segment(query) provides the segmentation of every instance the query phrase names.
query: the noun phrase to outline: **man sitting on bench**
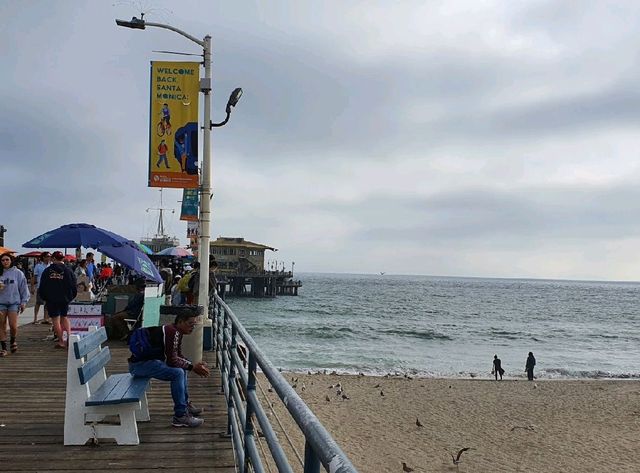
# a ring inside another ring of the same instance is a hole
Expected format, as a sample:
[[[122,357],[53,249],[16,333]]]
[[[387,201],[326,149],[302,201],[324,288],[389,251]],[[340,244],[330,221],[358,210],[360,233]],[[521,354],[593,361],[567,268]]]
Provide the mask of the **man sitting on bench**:
[[[148,331],[148,342],[156,354],[153,358],[137,359],[134,353],[129,359],[129,371],[133,376],[148,377],[171,382],[171,392],[174,404],[174,416],[171,424],[176,427],[198,427],[205,421],[197,416],[203,411],[194,406],[189,400],[187,385],[187,371],[192,371],[202,377],[209,377],[210,371],[205,362],[200,361],[195,364],[182,355],[181,347],[183,336],[192,332],[196,323],[196,317],[189,314],[178,314],[175,319],[175,323],[157,327],[151,327],[139,329]],[[130,345],[134,342],[134,336]]]

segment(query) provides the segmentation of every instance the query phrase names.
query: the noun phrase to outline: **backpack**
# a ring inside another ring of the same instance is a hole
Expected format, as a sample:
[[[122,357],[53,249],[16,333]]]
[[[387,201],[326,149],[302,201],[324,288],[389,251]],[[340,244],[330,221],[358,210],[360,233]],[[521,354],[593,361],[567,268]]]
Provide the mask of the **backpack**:
[[[180,280],[177,285],[177,288],[180,293],[190,293],[189,282],[193,274],[194,273],[190,272],[186,274],[180,279]]]
[[[129,348],[133,356],[135,362],[148,360],[159,359],[163,360],[165,356],[164,353],[164,327],[142,327],[133,331],[129,340]]]

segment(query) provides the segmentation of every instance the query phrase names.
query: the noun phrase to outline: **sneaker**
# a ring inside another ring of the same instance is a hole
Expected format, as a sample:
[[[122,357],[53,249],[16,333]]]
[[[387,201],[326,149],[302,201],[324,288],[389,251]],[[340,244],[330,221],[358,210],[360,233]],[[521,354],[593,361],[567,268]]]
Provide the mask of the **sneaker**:
[[[191,416],[199,416],[203,411],[203,409],[202,408],[198,408],[195,406],[190,402],[189,402],[187,406],[188,412]]]
[[[185,414],[185,415],[178,417],[174,416],[171,424],[175,427],[190,427],[192,428],[201,426],[204,422],[203,419]]]

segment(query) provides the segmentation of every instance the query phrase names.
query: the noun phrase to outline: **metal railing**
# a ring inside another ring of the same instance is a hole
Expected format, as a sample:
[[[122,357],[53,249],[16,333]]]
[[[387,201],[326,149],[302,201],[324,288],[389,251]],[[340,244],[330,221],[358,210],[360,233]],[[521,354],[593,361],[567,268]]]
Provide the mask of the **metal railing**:
[[[213,319],[214,348],[228,410],[227,434],[231,436],[240,473],[256,472],[261,473],[265,471],[264,464],[257,445],[254,419],[260,428],[268,446],[270,455],[279,473],[293,473],[294,471],[280,443],[256,392],[256,374],[258,366],[305,437],[305,445],[303,473],[320,473],[321,464],[328,473],[357,473],[356,469],[328,432],[292,387],[266,357],[226,303],[216,294],[214,298],[210,315]],[[238,344],[241,340],[246,348],[246,353],[239,353]],[[242,357],[247,361],[246,369]]]

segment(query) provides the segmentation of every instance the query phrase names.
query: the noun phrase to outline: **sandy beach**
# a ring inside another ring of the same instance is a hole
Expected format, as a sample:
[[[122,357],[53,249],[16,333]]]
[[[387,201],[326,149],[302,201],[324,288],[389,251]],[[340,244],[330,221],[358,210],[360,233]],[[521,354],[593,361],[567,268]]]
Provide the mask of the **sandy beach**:
[[[403,472],[402,461],[416,472],[635,472],[640,471],[640,453],[637,448],[640,429],[640,382],[600,380],[537,380],[533,382],[522,380],[436,379],[310,374],[284,374],[289,382],[296,378],[296,390],[338,442],[360,473]],[[275,393],[268,393],[266,381],[261,377],[260,384],[294,442],[295,449],[303,456],[303,441],[293,427],[293,420],[286,415]],[[462,462],[456,470],[450,455],[464,447],[473,448],[462,454]],[[339,382],[349,399],[335,393]],[[278,433],[283,445],[287,443],[283,434]],[[416,425],[417,418],[423,426]]]

